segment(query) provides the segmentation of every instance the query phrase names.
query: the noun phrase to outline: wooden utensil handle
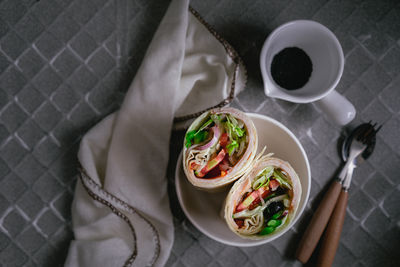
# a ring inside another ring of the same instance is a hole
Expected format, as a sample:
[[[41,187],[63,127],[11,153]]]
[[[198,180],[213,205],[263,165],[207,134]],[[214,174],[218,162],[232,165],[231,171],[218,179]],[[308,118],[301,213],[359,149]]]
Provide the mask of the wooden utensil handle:
[[[320,204],[316,211],[303,236],[296,252],[296,258],[304,264],[308,261],[316,246],[326,226],[334,208],[342,187],[339,181],[335,180],[331,185]]]
[[[333,263],[337,248],[339,244],[340,237],[345,217],[347,204],[348,200],[348,192],[343,190],[342,190],[339,196],[338,202],[336,204],[335,208],[331,217],[322,241],[321,249],[318,257],[317,266],[320,267],[330,267]]]

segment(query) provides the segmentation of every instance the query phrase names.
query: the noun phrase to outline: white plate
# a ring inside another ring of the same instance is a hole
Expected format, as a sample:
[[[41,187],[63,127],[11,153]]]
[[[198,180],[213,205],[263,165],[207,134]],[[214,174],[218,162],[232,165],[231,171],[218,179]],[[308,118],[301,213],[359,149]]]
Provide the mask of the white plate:
[[[175,179],[176,190],[180,204],[184,212],[193,225],[199,229],[205,235],[217,241],[228,245],[246,247],[260,245],[271,241],[282,235],[285,232],[297,221],[306,206],[310,191],[311,176],[310,172],[310,168],[307,156],[301,144],[291,131],[279,122],[266,116],[251,113],[247,114],[253,121],[257,130],[259,147],[258,152],[265,146],[267,147],[266,153],[273,152],[275,157],[288,161],[296,171],[299,176],[302,188],[302,194],[299,205],[298,211],[295,217],[286,229],[262,240],[250,240],[241,238],[232,232],[228,227],[221,213],[223,203],[230,188],[229,186],[224,192],[216,193],[210,193],[194,188],[187,179],[183,171],[182,164],[182,152],[179,157],[176,168]]]

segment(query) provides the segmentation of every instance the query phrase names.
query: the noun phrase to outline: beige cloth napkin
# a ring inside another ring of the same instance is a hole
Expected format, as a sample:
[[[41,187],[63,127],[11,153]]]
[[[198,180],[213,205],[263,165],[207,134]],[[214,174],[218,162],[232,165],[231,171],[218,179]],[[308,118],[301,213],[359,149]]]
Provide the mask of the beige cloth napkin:
[[[243,89],[245,81],[245,71],[237,55],[230,46],[216,35],[189,6],[188,0],[173,0],[147,51],[143,61],[131,85],[120,110],[110,115],[89,131],[82,139],[78,156],[82,167],[76,189],[72,209],[73,228],[75,237],[70,246],[65,266],[163,266],[167,260],[173,243],[173,225],[167,190],[166,168],[168,162],[170,134],[175,116],[179,122],[185,120],[192,114],[214,106],[227,104],[236,93]]]

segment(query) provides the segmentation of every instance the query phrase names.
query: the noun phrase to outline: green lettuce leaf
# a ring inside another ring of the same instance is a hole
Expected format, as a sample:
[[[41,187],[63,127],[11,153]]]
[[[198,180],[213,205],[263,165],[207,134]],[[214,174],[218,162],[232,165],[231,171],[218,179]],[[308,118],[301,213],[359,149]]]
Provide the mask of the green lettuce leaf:
[[[236,149],[240,146],[239,145],[234,139],[231,143],[226,146],[226,150],[227,149],[229,155],[231,156],[235,150]]]

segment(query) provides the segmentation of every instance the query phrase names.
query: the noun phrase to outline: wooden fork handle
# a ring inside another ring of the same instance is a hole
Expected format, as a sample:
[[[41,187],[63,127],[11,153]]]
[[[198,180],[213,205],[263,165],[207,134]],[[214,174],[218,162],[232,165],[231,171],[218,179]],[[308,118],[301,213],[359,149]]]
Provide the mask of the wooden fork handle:
[[[339,198],[332,215],[330,219],[322,241],[321,249],[319,253],[317,264],[318,267],[330,267],[333,263],[336,252],[338,247],[343,225],[345,217],[347,204],[348,200],[348,191],[342,190],[339,196]]]
[[[317,209],[302,238],[296,252],[296,258],[304,264],[308,261],[316,246],[321,237],[324,230],[333,211],[342,187],[339,181],[335,180],[331,185]]]

